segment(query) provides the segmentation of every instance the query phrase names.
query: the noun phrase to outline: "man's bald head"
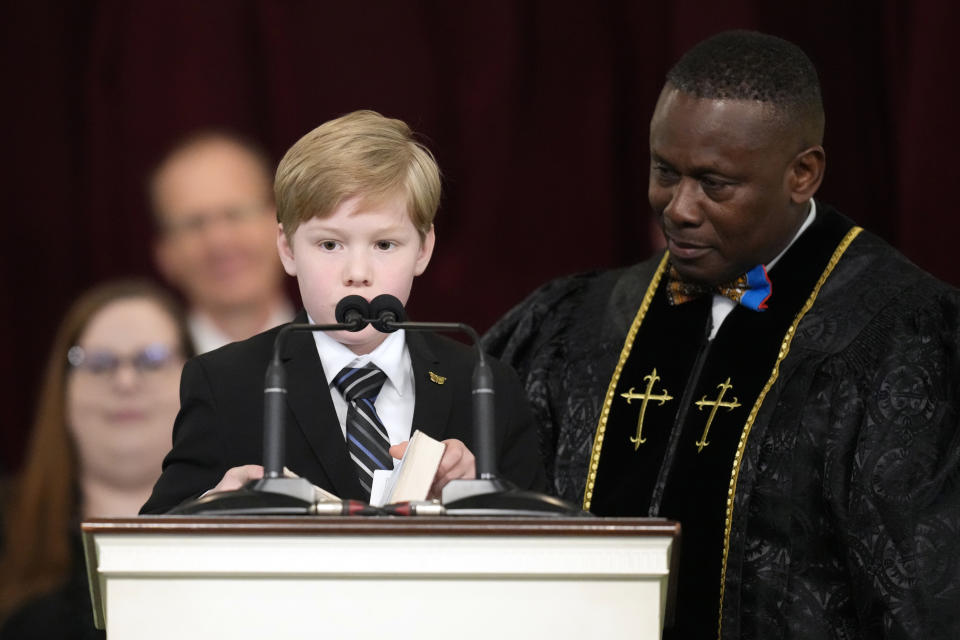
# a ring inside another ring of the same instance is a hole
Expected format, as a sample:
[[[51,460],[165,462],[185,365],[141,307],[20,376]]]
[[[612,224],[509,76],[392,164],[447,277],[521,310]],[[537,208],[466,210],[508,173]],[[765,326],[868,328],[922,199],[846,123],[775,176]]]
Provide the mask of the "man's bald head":
[[[262,201],[273,202],[273,163],[263,149],[251,140],[233,133],[217,130],[200,130],[190,134],[174,143],[166,152],[149,176],[148,193],[155,221],[162,232],[166,226],[165,212],[169,205],[164,202],[165,182],[170,174],[179,170],[182,166],[195,163],[199,157],[231,156],[234,164],[243,165],[243,170],[248,178],[253,179],[258,190],[262,189]]]

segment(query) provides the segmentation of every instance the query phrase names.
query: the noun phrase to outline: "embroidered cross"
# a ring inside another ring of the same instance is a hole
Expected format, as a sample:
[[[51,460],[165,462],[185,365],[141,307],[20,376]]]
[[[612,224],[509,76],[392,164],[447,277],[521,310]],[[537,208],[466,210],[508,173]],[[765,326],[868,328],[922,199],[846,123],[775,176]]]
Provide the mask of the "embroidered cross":
[[[643,393],[634,393],[634,389],[632,386],[628,392],[619,394],[626,399],[629,405],[633,399],[640,399],[642,402],[638,420],[636,436],[630,438],[630,442],[634,443],[636,451],[640,444],[646,441],[646,438],[642,437],[642,429],[646,410],[649,400],[658,401],[661,406],[667,401],[673,399],[664,387],[662,394],[653,394],[653,386],[660,378],[654,368],[651,374],[644,376],[643,380],[647,382],[646,391]]]
[[[721,390],[716,400],[708,401],[704,394],[703,398],[695,403],[699,410],[703,410],[704,406],[710,406],[712,407],[700,440],[695,443],[699,452],[709,444],[707,437],[713,420],[717,412],[718,408],[722,407],[731,410],[737,407],[741,406],[735,396],[731,402],[724,402],[723,398],[727,390],[732,389],[730,382],[729,376],[726,381],[716,386]]]

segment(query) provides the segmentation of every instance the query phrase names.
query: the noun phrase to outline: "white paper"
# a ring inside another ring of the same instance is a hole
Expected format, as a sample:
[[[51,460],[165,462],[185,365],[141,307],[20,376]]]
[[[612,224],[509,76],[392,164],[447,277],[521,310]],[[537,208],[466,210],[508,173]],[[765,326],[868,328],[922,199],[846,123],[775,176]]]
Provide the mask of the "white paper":
[[[397,473],[402,465],[401,461],[396,461],[396,467],[392,470],[388,470],[380,469],[374,470],[371,489],[370,505],[376,507],[384,506],[392,491],[397,478]]]

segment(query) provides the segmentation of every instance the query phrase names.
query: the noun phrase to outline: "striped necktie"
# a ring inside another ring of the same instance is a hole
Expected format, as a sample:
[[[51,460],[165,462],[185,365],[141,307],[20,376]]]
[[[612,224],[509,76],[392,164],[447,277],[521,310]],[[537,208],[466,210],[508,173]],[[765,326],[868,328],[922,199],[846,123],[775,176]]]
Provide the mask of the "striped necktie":
[[[348,450],[357,468],[360,483],[368,497],[371,489],[374,469],[393,469],[393,460],[388,451],[390,445],[387,431],[376,412],[374,403],[386,379],[385,373],[371,364],[368,368],[345,367],[336,377],[334,384],[343,396],[348,406],[346,417],[346,437]]]

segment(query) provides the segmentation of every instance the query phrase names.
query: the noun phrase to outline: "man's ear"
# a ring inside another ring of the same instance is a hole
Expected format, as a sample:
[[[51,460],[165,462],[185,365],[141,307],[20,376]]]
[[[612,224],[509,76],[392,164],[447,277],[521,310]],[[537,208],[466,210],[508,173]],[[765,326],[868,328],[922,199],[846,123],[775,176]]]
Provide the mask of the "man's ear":
[[[419,276],[424,272],[428,265],[432,255],[435,243],[435,232],[434,227],[432,223],[430,228],[421,241],[420,247],[415,264],[414,275]]]
[[[296,263],[294,256],[293,249],[284,231],[282,223],[278,223],[277,228],[277,246],[280,259],[286,273],[291,276],[297,276]]]
[[[819,188],[824,176],[826,159],[823,147],[818,145],[806,149],[795,156],[788,171],[788,185],[791,195],[791,200],[798,205],[810,200]]]

